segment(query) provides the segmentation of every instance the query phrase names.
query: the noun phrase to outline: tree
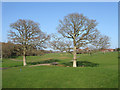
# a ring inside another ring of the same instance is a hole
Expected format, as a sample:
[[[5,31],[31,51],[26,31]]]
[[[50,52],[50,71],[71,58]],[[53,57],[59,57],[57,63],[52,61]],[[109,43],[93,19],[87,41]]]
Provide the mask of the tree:
[[[97,46],[91,45],[87,46],[89,47],[89,49],[88,53],[91,55],[99,51],[100,50],[95,47]]]
[[[119,52],[120,50],[120,48],[117,48],[114,50]]]
[[[68,42],[66,39],[65,44],[66,49],[65,50],[66,52],[71,54],[73,52],[70,50],[74,49],[72,47],[72,43],[69,39]]]
[[[15,45],[9,42],[7,43],[3,43],[2,41],[2,57],[4,58],[8,58],[12,56],[14,49],[14,47]]]
[[[47,40],[49,39],[49,35],[47,35],[40,30],[39,25],[39,24],[31,20],[25,20],[20,19],[18,20],[14,23],[13,22],[10,26],[12,30],[11,29],[8,35],[8,39],[12,42],[16,44],[21,44],[23,52],[22,54],[23,56],[23,64],[25,67],[26,63],[26,54],[27,50],[28,50],[32,47],[43,48],[41,47],[45,48],[45,45],[44,45]]]
[[[2,57],[4,58],[8,58],[16,56],[19,56],[21,54],[17,52],[19,48],[20,51],[20,45],[11,43],[12,42],[6,42],[8,43],[3,42],[1,43],[2,45]]]
[[[94,46],[96,46],[96,48],[101,49],[106,49],[110,47],[110,38],[108,36],[104,35],[99,35],[95,40],[93,43]]]
[[[55,50],[59,50],[61,52],[65,52],[63,51],[70,52],[72,43],[70,43],[72,42],[64,39],[62,38],[64,37],[59,37],[53,34],[52,37],[52,39],[49,43],[49,47]]]
[[[92,40],[93,40],[97,37],[98,31],[96,28],[97,25],[96,20],[91,20],[84,16],[82,15],[84,14],[75,13],[71,13],[73,14],[70,14],[64,17],[64,19],[59,21],[60,23],[58,27],[58,31],[62,36],[66,38],[71,38],[69,39],[73,40],[74,49],[73,50],[73,67],[74,67],[78,66],[75,64],[77,63],[76,60],[77,62],[76,53],[76,48],[82,47],[83,46],[92,42]]]

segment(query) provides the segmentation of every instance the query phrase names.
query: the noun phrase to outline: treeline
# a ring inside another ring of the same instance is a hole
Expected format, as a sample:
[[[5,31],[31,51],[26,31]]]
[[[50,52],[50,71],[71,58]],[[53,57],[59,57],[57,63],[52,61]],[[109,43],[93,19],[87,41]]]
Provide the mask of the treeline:
[[[10,42],[4,43],[6,42],[3,42],[1,43],[2,47],[2,57],[5,58],[9,58],[18,56],[22,56],[23,54],[22,46],[19,44],[14,44]],[[44,55],[46,53],[51,53],[54,51],[49,50],[51,51],[43,50],[39,50],[41,49],[37,50],[37,48],[33,47],[31,47],[31,48],[27,50],[27,52],[26,56],[37,56]]]

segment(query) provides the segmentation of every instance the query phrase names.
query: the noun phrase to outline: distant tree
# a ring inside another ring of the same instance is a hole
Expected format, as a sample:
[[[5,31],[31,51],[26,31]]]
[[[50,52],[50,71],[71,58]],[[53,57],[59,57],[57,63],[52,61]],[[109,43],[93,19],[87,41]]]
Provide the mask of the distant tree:
[[[14,46],[16,46],[12,43],[8,42],[9,43],[2,43],[2,57],[4,58],[8,58],[12,56],[14,50]]]
[[[45,48],[45,42],[49,39],[49,35],[47,35],[40,30],[39,25],[39,24],[31,20],[25,20],[20,19],[18,20],[14,23],[13,22],[10,26],[12,30],[11,29],[8,35],[9,41],[10,41],[16,44],[20,44],[22,46],[23,54],[22,52],[23,58],[23,64],[25,67],[26,63],[26,55],[27,49],[28,51],[31,47],[44,48]]]
[[[100,50],[95,47],[97,46],[91,45],[87,46],[89,47],[89,54],[91,55],[99,51]]]
[[[96,48],[101,49],[106,49],[110,47],[110,38],[108,36],[104,35],[99,35],[93,43],[94,46],[96,46]]]
[[[2,57],[4,58],[8,58],[16,56],[19,56],[20,54],[18,51],[17,53],[18,49],[20,50],[20,45],[11,43],[12,42],[6,42],[8,43],[3,42],[1,43],[2,45],[2,50],[1,48],[2,52]],[[20,51],[20,52],[21,52],[22,51]]]
[[[72,55],[72,50],[71,52],[72,48],[73,50],[72,43],[70,40],[66,40],[65,43],[65,49],[66,47],[65,51],[68,53],[71,53]]]
[[[84,16],[82,15],[84,14],[75,13],[71,13],[73,14],[70,14],[64,17],[64,19],[59,21],[60,23],[58,27],[58,31],[63,37],[68,38],[72,40],[73,40],[74,49],[73,50],[73,57],[74,55],[73,60],[73,67],[77,67],[76,62],[77,64],[76,60],[77,62],[76,53],[76,48],[82,47],[83,46],[92,42],[92,40],[93,40],[97,37],[98,31],[96,28],[97,25],[96,20],[91,20]]]
[[[72,43],[71,42],[64,39],[62,38],[64,37],[59,37],[55,35],[52,35],[52,39],[49,43],[49,47],[55,50],[59,50],[60,52],[67,51],[65,52],[70,52]]]
[[[119,52],[120,50],[120,48],[117,48],[114,50]]]

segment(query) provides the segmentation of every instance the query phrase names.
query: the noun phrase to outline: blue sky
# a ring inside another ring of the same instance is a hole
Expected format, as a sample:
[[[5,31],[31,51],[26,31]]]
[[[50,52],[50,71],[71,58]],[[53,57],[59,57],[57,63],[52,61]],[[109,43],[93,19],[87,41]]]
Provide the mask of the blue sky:
[[[29,19],[34,21],[40,23],[40,27],[42,31],[48,34],[55,33],[57,33],[56,27],[58,26],[60,18],[61,19],[63,19],[63,17],[71,13],[81,13],[85,16],[86,16],[90,19],[96,19],[98,23],[97,29],[104,35],[106,35],[110,37],[111,39],[111,47],[109,48],[117,48],[118,46],[118,3],[116,2],[70,2],[72,3],[66,2],[59,2],[61,3],[53,2],[27,2],[19,3],[21,2],[16,3],[10,2],[3,2],[2,5],[2,41],[7,42],[7,34],[10,29],[9,25],[12,23],[13,23],[19,19]]]

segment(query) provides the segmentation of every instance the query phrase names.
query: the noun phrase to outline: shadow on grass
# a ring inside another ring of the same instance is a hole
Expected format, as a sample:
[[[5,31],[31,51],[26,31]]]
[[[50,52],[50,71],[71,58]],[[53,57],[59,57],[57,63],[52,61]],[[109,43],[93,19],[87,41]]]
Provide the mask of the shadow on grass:
[[[20,65],[12,65],[6,66],[2,66],[2,68],[10,68],[15,67],[19,67],[24,66],[22,64]]]
[[[77,61],[77,67],[97,67],[99,64],[91,62],[85,61]],[[61,63],[64,64],[65,66],[69,66],[72,67],[73,66],[73,62],[69,62],[65,63]]]
[[[120,55],[119,54],[118,59],[120,59]]]
[[[12,67],[17,67],[24,66],[22,64],[20,65],[15,65]]]
[[[61,60],[55,59],[50,59],[48,60],[35,62],[28,62],[27,64],[31,65],[42,64],[50,63],[55,62],[59,62]]]
[[[18,58],[20,56],[12,56],[9,58]]]

